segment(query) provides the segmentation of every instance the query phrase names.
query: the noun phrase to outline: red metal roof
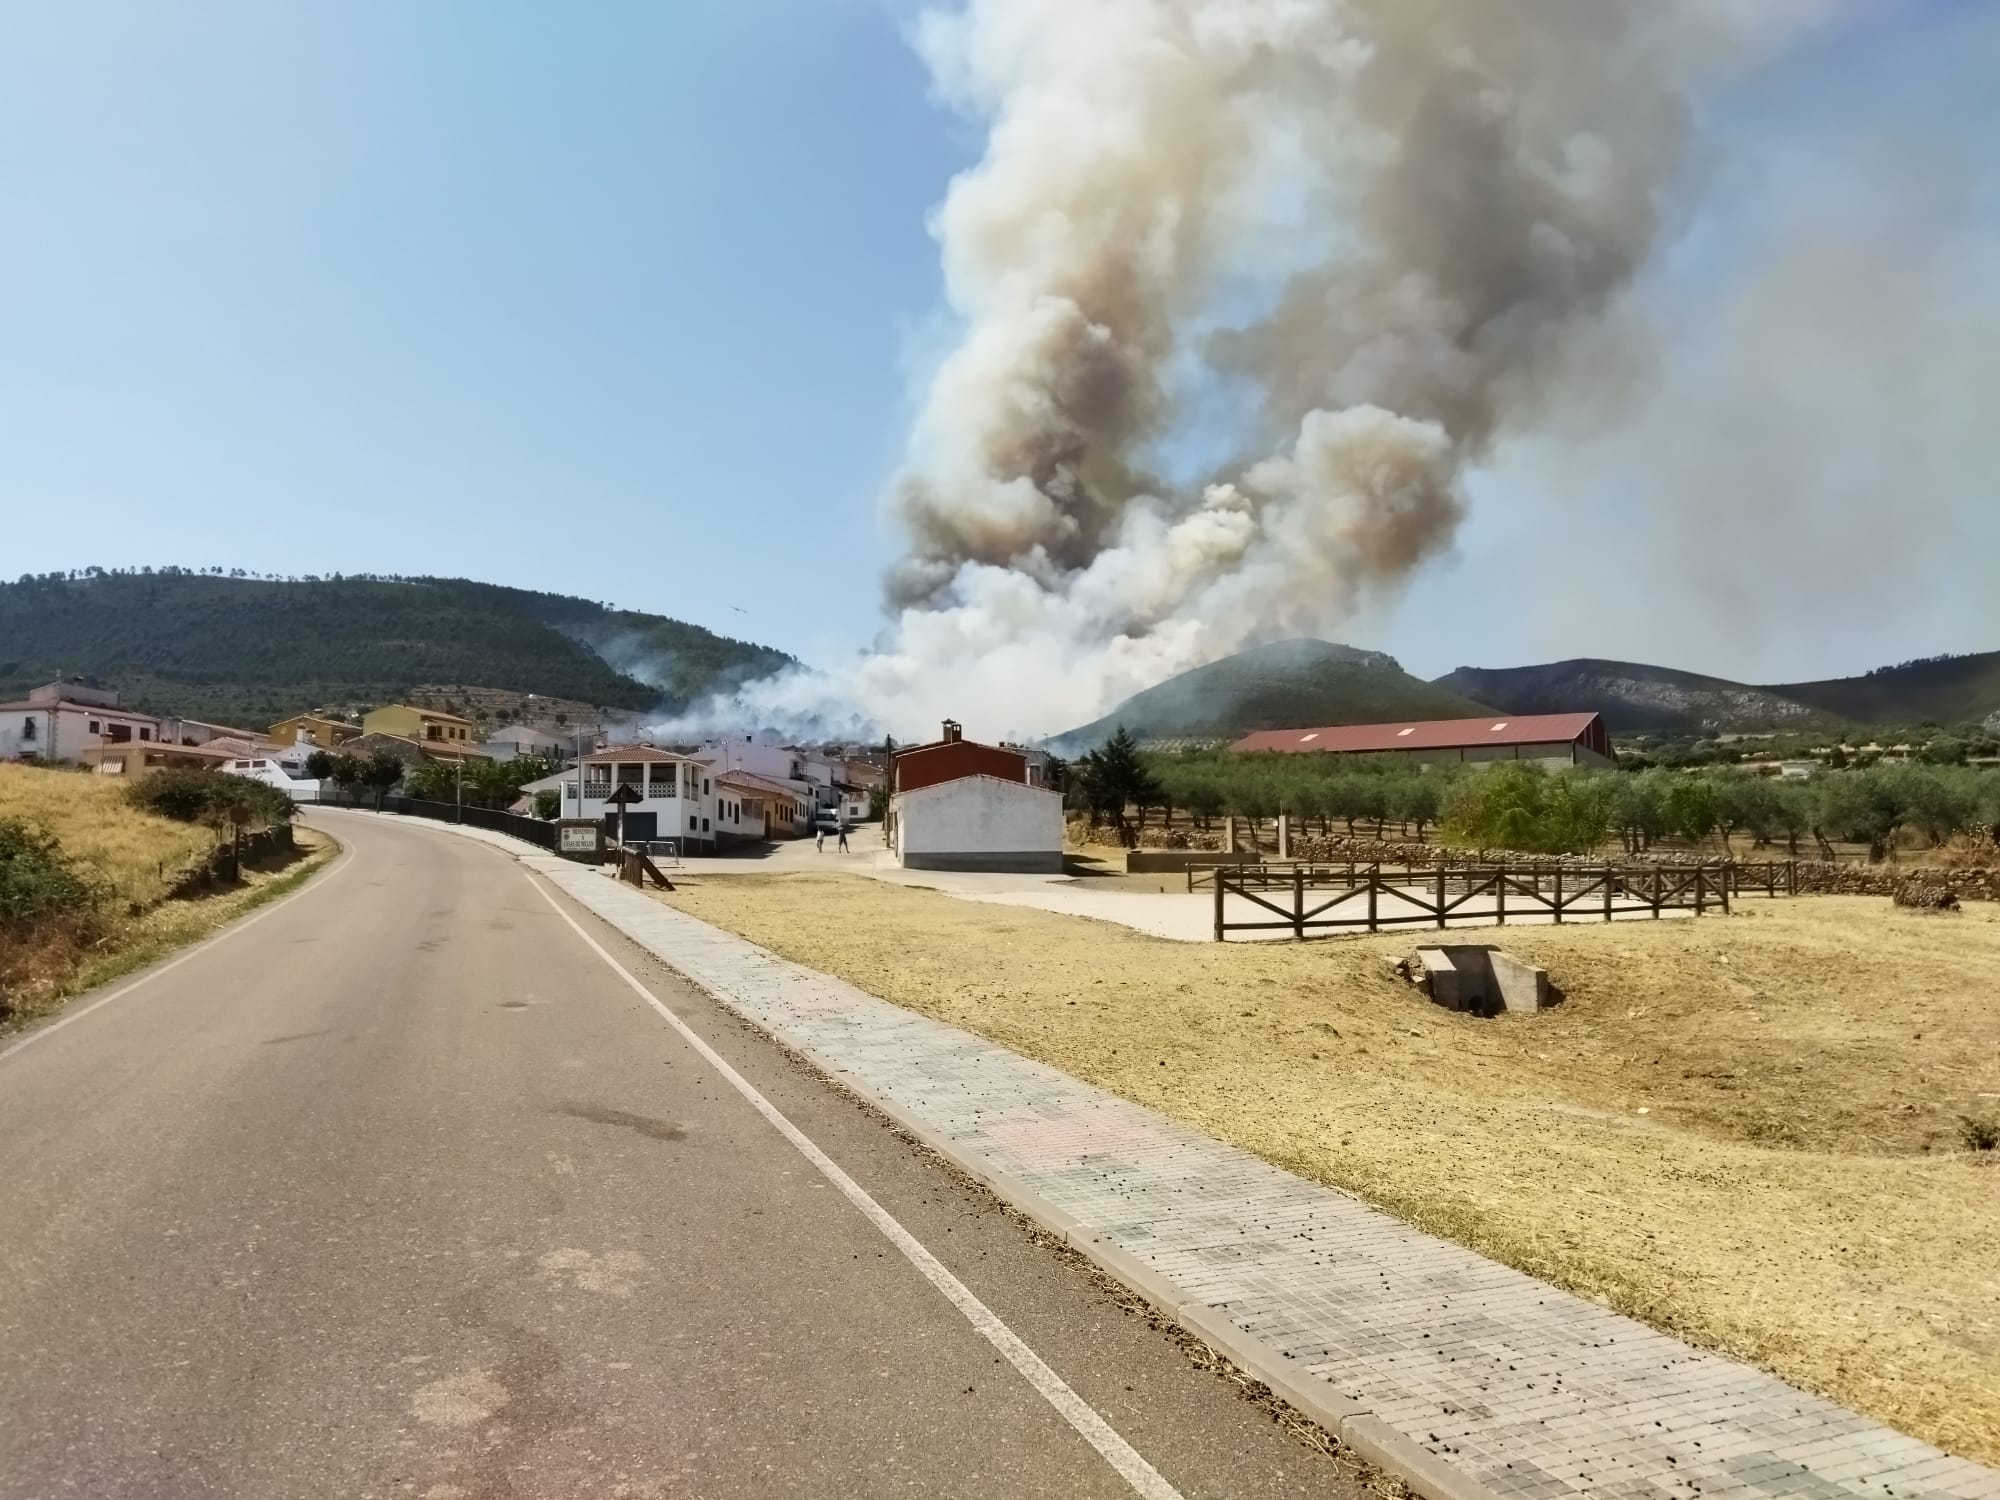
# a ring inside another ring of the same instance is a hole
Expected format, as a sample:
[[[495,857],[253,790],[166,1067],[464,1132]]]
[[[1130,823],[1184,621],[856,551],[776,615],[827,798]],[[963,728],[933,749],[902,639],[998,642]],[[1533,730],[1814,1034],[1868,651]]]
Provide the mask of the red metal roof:
[[[1023,754],[963,739],[937,742],[896,752],[892,762],[891,787],[897,794],[972,775],[988,775],[998,779],[1026,783],[1027,761]]]
[[[1583,742],[1587,747],[1609,756],[1610,744],[1598,713],[1511,716],[1497,714],[1483,718],[1272,730],[1253,733],[1230,747],[1241,752],[1260,751],[1370,753],[1431,749],[1466,749],[1482,746]]]

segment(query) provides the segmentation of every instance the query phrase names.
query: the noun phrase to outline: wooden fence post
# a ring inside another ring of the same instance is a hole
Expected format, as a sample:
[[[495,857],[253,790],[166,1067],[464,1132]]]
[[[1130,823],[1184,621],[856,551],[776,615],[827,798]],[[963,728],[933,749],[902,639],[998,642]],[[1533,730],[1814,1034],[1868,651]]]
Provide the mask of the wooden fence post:
[[[1706,874],[1706,866],[1697,866],[1695,878],[1695,910],[1697,915],[1703,914],[1705,910]]]
[[[1725,915],[1729,914],[1731,907],[1731,895],[1730,882],[1726,877],[1722,884],[1721,897],[1721,906]]]
[[[1496,867],[1495,892],[1497,925],[1504,925],[1506,910],[1506,867],[1503,859]]]
[[[1563,919],[1564,894],[1563,887],[1563,865],[1558,863],[1554,871],[1554,923],[1561,926]]]
[[[1378,890],[1381,881],[1379,864],[1370,871],[1368,892],[1368,930],[1372,933],[1379,930],[1378,917]]]
[[[1613,872],[1612,865],[1607,860],[1604,871],[1604,917],[1607,924],[1613,920]]]
[[[1663,870],[1661,866],[1655,865],[1653,870],[1652,915],[1657,920],[1661,915],[1661,910],[1663,890]]]
[[[1294,866],[1293,875],[1294,919],[1295,941],[1303,941],[1305,936],[1304,917],[1305,882],[1303,866]]]
[[[1225,887],[1225,877],[1222,869],[1218,868],[1215,873],[1214,888],[1214,939],[1219,943],[1225,940],[1225,919],[1224,915]]]
[[[1447,887],[1446,866],[1442,862],[1437,866],[1436,883],[1436,917],[1439,930],[1443,930],[1447,927],[1446,909]]]
[[[1787,863],[1788,875],[1788,895],[1797,896],[1797,862],[1794,860]]]

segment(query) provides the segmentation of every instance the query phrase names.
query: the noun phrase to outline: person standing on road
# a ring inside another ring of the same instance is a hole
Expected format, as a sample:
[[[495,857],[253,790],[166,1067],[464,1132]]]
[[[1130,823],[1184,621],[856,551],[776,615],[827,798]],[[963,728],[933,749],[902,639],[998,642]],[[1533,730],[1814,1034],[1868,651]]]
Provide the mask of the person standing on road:
[[[816,852],[823,852],[824,846],[825,829],[823,824],[816,824]]]
[[[849,852],[848,833],[848,826],[846,821],[843,817],[838,826],[838,833],[837,852]]]

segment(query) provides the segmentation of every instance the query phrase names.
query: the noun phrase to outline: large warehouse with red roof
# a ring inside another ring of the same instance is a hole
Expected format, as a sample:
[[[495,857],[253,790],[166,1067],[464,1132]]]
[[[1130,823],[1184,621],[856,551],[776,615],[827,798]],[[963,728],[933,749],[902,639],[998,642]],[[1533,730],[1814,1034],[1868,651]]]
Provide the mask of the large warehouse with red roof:
[[[1614,751],[1603,721],[1596,712],[1527,716],[1496,715],[1470,719],[1271,730],[1254,733],[1232,745],[1234,751],[1404,756],[1423,763],[1489,763],[1503,761],[1529,761],[1549,768],[1614,765]]]

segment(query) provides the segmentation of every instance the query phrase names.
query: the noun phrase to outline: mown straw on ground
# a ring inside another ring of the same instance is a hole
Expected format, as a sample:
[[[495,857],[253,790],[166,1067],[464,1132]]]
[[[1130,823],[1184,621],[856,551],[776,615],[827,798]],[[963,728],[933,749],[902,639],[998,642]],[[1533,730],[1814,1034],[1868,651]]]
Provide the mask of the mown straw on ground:
[[[1390,935],[1292,945],[1178,945],[1107,924],[835,876],[694,878],[663,899],[791,958],[1050,1063],[1322,1182],[1350,1190],[1411,1222],[1702,1344],[1741,1357],[1962,1455],[2000,1462],[2000,1158],[1962,1145],[1959,1117],[2000,1113],[2000,910],[1923,917],[1865,897],[1746,903],[1737,915],[1671,923],[1507,929],[1505,947],[1548,968],[1567,996],[1552,1012],[1480,1020],[1439,1011],[1390,969],[1420,939]]]

